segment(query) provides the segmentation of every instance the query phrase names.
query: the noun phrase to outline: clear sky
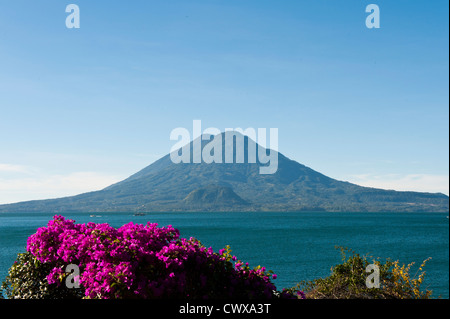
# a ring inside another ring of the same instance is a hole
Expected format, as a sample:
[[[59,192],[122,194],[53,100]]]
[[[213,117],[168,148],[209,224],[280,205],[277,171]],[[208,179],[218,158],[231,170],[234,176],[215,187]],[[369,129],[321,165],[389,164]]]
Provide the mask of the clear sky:
[[[279,152],[333,178],[381,188],[449,193],[449,63],[449,5],[447,0],[420,1],[344,0],[277,1],[273,0],[168,0],[160,1],[138,0],[129,1],[55,0],[0,0],[0,203],[59,197],[100,189],[125,178],[168,153],[175,142],[169,139],[170,131],[178,126],[192,130],[192,120],[199,119],[204,127],[279,128]],[[80,29],[67,29],[65,8],[72,2],[80,7]],[[376,3],[380,9],[380,29],[366,28],[366,5]]]

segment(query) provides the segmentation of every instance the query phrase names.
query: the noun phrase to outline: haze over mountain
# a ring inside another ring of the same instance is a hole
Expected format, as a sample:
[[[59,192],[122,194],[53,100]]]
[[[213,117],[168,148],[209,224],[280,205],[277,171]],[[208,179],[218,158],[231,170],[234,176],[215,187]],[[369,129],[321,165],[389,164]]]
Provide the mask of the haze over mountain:
[[[244,163],[225,163],[225,151],[222,152],[222,163],[193,163],[192,159],[210,142],[201,140],[201,148],[195,149],[193,140],[189,145],[191,163],[172,163],[170,153],[126,179],[101,190],[63,198],[23,202],[14,204],[0,205],[0,212],[67,212],[71,211],[92,212],[152,212],[175,211],[346,211],[361,212],[368,211],[379,212],[383,211],[408,212],[449,212],[449,196],[439,193],[405,192],[364,187],[330,178],[278,153],[278,168],[275,174],[260,174],[260,168],[263,164],[258,159],[255,164],[248,161],[248,151],[260,146],[251,139],[236,133],[236,140],[243,138]],[[231,147],[235,155],[237,145],[226,143],[223,133],[215,137],[222,138],[222,150]]]

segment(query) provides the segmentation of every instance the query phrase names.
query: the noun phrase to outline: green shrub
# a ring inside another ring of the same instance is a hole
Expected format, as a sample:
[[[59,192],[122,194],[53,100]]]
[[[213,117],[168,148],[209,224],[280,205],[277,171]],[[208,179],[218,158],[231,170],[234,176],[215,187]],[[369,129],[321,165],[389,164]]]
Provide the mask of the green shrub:
[[[82,291],[78,289],[69,289],[64,286],[50,285],[47,280],[47,276],[53,267],[49,264],[42,263],[28,251],[24,253],[19,253],[16,260],[9,270],[8,275],[2,285],[0,291],[0,295],[5,294],[5,297],[15,299],[66,299],[81,298]]]
[[[432,291],[429,290],[421,291],[420,287],[423,282],[425,274],[423,270],[424,265],[430,258],[426,259],[421,265],[413,277],[410,274],[413,263],[406,265],[400,265],[399,261],[392,261],[388,259],[384,262],[377,260],[368,261],[369,256],[361,256],[350,249],[339,247],[335,247],[341,249],[342,259],[342,263],[331,268],[331,275],[325,278],[321,278],[310,281],[304,281],[290,289],[304,291],[307,299],[427,299],[431,297]],[[375,264],[379,267],[380,288],[368,288],[366,284],[366,279],[371,274],[366,272],[366,267],[370,264]],[[350,256],[346,257],[349,252]]]

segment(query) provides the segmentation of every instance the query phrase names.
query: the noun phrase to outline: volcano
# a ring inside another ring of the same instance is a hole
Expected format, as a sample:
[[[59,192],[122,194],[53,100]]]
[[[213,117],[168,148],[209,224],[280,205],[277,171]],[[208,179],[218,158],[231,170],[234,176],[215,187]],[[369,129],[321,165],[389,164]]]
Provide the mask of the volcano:
[[[274,174],[260,174],[260,166],[267,165],[257,161],[249,161],[246,154],[242,163],[228,163],[224,160],[220,163],[192,163],[174,163],[168,154],[126,179],[101,190],[63,198],[22,202],[0,206],[0,212],[170,212],[181,211],[204,212],[239,211],[280,211],[381,212],[449,212],[449,197],[440,193],[432,193],[386,190],[359,186],[351,183],[333,179],[286,157],[278,152],[278,167]],[[237,137],[243,138],[244,155],[250,149],[262,147],[246,136],[237,136],[232,146],[235,151]],[[209,142],[201,139],[201,148],[197,150],[193,147],[195,140],[189,143],[191,159],[197,155],[193,151],[202,151]],[[222,146],[226,146],[224,132],[213,138],[222,138]]]

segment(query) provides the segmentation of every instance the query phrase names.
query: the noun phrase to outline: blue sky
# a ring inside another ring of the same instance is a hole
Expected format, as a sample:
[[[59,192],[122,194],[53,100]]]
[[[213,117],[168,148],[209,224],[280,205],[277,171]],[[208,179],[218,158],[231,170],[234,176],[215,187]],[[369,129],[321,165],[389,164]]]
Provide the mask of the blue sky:
[[[169,139],[170,131],[177,127],[192,129],[192,120],[201,119],[203,127],[279,128],[279,152],[333,178],[375,187],[448,193],[449,159],[449,100],[448,1],[379,1],[375,0],[255,1],[220,0],[174,1],[96,1],[76,0],[0,1],[0,203],[64,196],[99,189],[127,177],[169,152],[174,142]],[[65,7],[73,2],[80,7],[81,29],[67,29]],[[380,7],[381,29],[366,29],[366,5],[374,3]]]

